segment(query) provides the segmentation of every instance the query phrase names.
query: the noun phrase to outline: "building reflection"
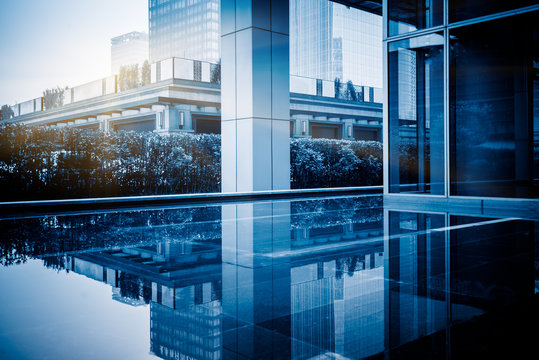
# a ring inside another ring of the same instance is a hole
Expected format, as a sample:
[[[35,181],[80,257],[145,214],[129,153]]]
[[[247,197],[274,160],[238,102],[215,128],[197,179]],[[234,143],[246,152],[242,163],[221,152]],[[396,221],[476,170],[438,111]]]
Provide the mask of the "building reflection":
[[[425,351],[435,358],[451,358],[450,347],[459,342],[456,327],[503,305],[518,302],[535,292],[534,247],[534,223],[530,222],[384,210],[384,216],[356,217],[370,220],[345,223],[328,221],[321,228],[306,220],[310,215],[304,212],[299,220],[291,202],[277,202],[222,205],[222,239],[186,242],[170,240],[153,245],[83,253],[70,257],[68,263],[71,270],[113,287],[113,299],[134,306],[149,304],[151,352],[164,359],[279,358],[308,359],[322,357],[366,358],[385,354],[389,356]]]

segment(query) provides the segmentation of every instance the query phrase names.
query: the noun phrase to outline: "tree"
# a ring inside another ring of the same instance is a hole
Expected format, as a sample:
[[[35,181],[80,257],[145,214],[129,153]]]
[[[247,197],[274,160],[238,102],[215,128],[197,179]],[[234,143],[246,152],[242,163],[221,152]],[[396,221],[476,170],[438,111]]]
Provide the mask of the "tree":
[[[46,89],[43,93],[44,108],[47,110],[50,109],[61,107],[63,106],[64,94],[65,91],[68,90],[68,87],[62,88],[58,87],[51,89]]]
[[[131,65],[122,65],[120,68],[118,78],[118,83],[120,91],[123,91],[136,88],[139,86],[139,68],[138,64],[133,64]]]
[[[142,66],[141,71],[141,85],[144,86],[151,84],[151,67],[148,60],[145,60]]]
[[[340,78],[336,77],[334,81],[335,94],[335,98],[337,99],[341,98],[342,83],[341,82]]]
[[[346,91],[347,93],[347,97],[349,100],[356,101],[358,100],[358,97],[353,83],[350,79],[347,83],[347,87]]]
[[[221,82],[221,61],[220,58],[217,64],[211,64],[211,77],[210,82],[214,84],[220,84]]]
[[[10,106],[8,105],[4,105],[1,107],[0,114],[0,120],[7,120],[13,117],[14,117],[14,113]]]

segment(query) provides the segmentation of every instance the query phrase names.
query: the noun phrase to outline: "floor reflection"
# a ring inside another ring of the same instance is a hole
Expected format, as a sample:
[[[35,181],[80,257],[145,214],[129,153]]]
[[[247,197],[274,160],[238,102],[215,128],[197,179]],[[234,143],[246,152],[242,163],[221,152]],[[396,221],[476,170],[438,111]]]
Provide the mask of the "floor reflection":
[[[127,244],[60,252],[54,256],[66,269],[112,286],[112,299],[130,306],[150,306],[150,352],[163,359],[205,359],[292,358],[296,359],[397,358],[412,356],[442,358],[453,358],[464,351],[491,344],[492,338],[472,342],[461,325],[473,322],[475,331],[485,330],[478,320],[499,312],[514,304],[535,304],[537,223],[527,221],[463,217],[444,214],[384,211],[374,197],[315,201],[284,201],[257,203],[228,204],[207,211],[167,213],[168,222],[139,228],[140,238]],[[156,237],[164,227],[168,229],[168,237]],[[181,217],[188,213],[192,215],[186,223]],[[192,236],[201,228],[203,236]]]

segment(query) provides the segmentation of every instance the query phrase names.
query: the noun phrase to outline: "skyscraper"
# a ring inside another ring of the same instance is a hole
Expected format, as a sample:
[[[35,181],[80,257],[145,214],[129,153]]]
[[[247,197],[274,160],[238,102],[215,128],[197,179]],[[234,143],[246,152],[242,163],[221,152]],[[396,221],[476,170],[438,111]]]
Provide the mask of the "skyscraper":
[[[118,74],[121,66],[124,65],[139,64],[139,66],[146,60],[148,60],[148,34],[141,32],[131,32],[111,39],[111,74]]]
[[[217,63],[220,57],[220,0],[149,0],[149,30],[150,52],[150,63],[173,57],[178,57],[208,62]]]
[[[290,0],[290,74],[295,75],[328,80],[339,78],[344,82],[351,80],[354,84],[382,88],[382,17],[377,15],[328,1],[308,0]]]
[[[350,80],[356,85],[382,88],[382,17],[377,15],[328,1],[312,0],[290,0],[290,73],[294,75],[327,80],[333,80],[338,77],[344,82]],[[172,57],[178,57],[217,63],[220,58],[220,0],[150,0],[149,5],[150,51],[150,61],[154,62]]]

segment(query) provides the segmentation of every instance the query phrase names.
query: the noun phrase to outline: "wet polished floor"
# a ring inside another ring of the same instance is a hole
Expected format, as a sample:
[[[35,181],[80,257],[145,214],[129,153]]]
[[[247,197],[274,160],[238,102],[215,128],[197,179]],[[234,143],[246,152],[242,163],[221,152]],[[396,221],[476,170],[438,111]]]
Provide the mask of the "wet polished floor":
[[[0,358],[5,359],[135,359],[156,357],[166,359],[360,359],[480,358],[503,355],[515,358],[534,350],[537,300],[539,224],[528,220],[483,218],[441,213],[419,213],[384,209],[379,195],[283,201],[247,202],[234,204],[22,218],[0,220]]]

